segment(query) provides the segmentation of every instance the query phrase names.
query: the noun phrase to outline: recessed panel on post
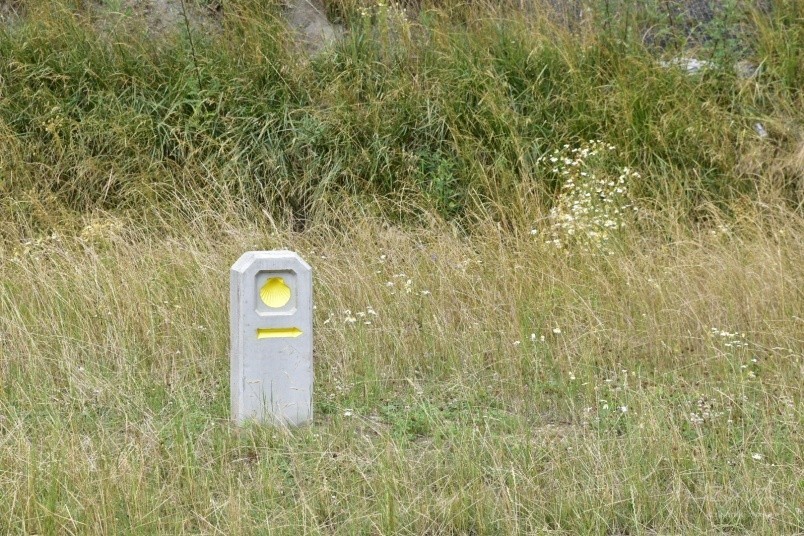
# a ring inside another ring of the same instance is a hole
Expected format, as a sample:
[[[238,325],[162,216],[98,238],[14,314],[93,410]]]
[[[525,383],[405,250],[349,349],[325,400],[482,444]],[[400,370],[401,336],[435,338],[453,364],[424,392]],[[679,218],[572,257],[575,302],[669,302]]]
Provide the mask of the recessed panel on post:
[[[231,398],[232,417],[238,424],[250,420],[278,425],[299,425],[312,421],[313,356],[312,349],[312,275],[310,266],[295,253],[288,251],[252,251],[242,255],[232,267],[230,272]]]

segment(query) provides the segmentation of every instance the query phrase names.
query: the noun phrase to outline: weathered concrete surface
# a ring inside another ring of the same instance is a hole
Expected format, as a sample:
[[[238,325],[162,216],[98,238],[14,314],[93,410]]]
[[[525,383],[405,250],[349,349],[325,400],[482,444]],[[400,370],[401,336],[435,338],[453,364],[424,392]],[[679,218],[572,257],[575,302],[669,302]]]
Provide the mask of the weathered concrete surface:
[[[313,379],[312,272],[310,266],[294,253],[289,251],[252,251],[244,253],[232,267],[230,274],[230,379],[232,419],[239,424],[249,420],[282,426],[306,424],[312,420],[313,412],[312,399]]]

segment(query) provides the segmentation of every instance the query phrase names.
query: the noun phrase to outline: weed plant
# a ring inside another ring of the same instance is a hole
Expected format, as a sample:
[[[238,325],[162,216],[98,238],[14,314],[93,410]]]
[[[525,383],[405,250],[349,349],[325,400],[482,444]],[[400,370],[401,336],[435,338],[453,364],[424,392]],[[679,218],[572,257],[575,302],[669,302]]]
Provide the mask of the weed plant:
[[[540,160],[548,171],[562,178],[562,187],[548,215],[551,225],[551,236],[549,242],[557,248],[579,248],[594,252],[613,253],[610,244],[619,232],[628,224],[630,209],[637,210],[630,202],[628,191],[629,183],[641,178],[638,172],[625,168],[616,176],[602,175],[596,169],[597,161],[604,159],[606,153],[616,150],[615,146],[605,144],[598,140],[593,140],[575,148],[565,147]]]

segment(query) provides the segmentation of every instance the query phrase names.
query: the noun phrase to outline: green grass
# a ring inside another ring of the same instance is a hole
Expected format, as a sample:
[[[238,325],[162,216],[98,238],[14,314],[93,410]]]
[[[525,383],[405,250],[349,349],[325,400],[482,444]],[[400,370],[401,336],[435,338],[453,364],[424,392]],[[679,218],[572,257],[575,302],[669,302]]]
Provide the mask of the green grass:
[[[25,18],[0,29],[0,462],[0,534],[799,534],[804,528],[804,409],[802,405],[804,238],[800,4],[778,0],[767,13],[734,7],[692,33],[667,2],[646,2],[631,12],[623,2],[603,2],[588,20],[525,16],[502,5],[420,4],[405,21],[394,7],[338,2],[328,6],[352,31],[333,51],[306,59],[289,43],[279,4],[235,0],[224,3],[220,33],[195,34],[197,71],[185,32],[145,38],[136,28],[103,29],[84,2],[28,2]],[[293,248],[313,266],[315,298],[315,421],[309,427],[287,430],[230,423],[228,383],[228,269],[243,251]],[[718,68],[692,77],[658,63],[679,53],[717,61]],[[728,65],[737,57],[762,65],[758,78],[740,79]],[[580,156],[577,151],[593,138],[616,147],[602,155]],[[576,201],[588,192],[602,210],[588,215]],[[562,149],[576,164],[549,160]],[[624,192],[612,193],[619,175],[627,176]],[[770,135],[760,139],[753,127],[759,121]],[[658,38],[643,43],[646,27]]]
[[[389,211],[397,208],[396,192],[405,191],[444,216],[470,222],[492,217],[508,225],[523,213],[521,187],[530,184],[549,191],[555,188],[534,164],[537,158],[564,145],[600,138],[619,147],[617,165],[639,169],[646,178],[637,194],[677,208],[695,220],[700,205],[781,187],[792,206],[800,204],[799,169],[781,163],[800,150],[802,101],[800,9],[781,1],[774,19],[760,13],[744,39],[754,52],[746,58],[762,66],[759,78],[741,81],[725,61],[714,71],[693,77],[659,66],[658,57],[633,40],[623,42],[591,29],[572,35],[541,18],[514,18],[493,12],[460,24],[438,11],[424,11],[411,23],[381,12],[375,25],[358,20],[336,51],[305,62],[295,59],[276,6],[258,8],[248,2],[230,2],[225,9],[221,34],[195,35],[197,70],[184,32],[159,40],[120,28],[114,35],[97,30],[90,16],[44,5],[29,22],[9,27],[0,36],[3,87],[0,126],[4,172],[0,186],[7,194],[3,209],[43,232],[54,225],[30,214],[27,197],[49,195],[55,205],[68,211],[114,210],[170,212],[179,199],[201,197],[205,205],[233,198],[267,207],[274,217],[330,221],[329,207],[344,195],[390,198]],[[772,140],[761,140],[753,130],[758,121],[771,130]]]

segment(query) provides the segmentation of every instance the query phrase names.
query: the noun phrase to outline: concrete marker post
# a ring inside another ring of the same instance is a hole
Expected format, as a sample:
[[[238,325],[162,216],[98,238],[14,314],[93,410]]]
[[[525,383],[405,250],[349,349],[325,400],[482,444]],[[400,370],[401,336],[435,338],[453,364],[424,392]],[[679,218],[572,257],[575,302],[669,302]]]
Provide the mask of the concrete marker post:
[[[312,268],[295,253],[288,251],[251,251],[244,254],[235,262],[230,271],[230,335],[231,339],[230,362],[231,411],[233,420],[239,424],[252,420],[280,426],[305,424],[312,420],[313,357],[312,330]]]

